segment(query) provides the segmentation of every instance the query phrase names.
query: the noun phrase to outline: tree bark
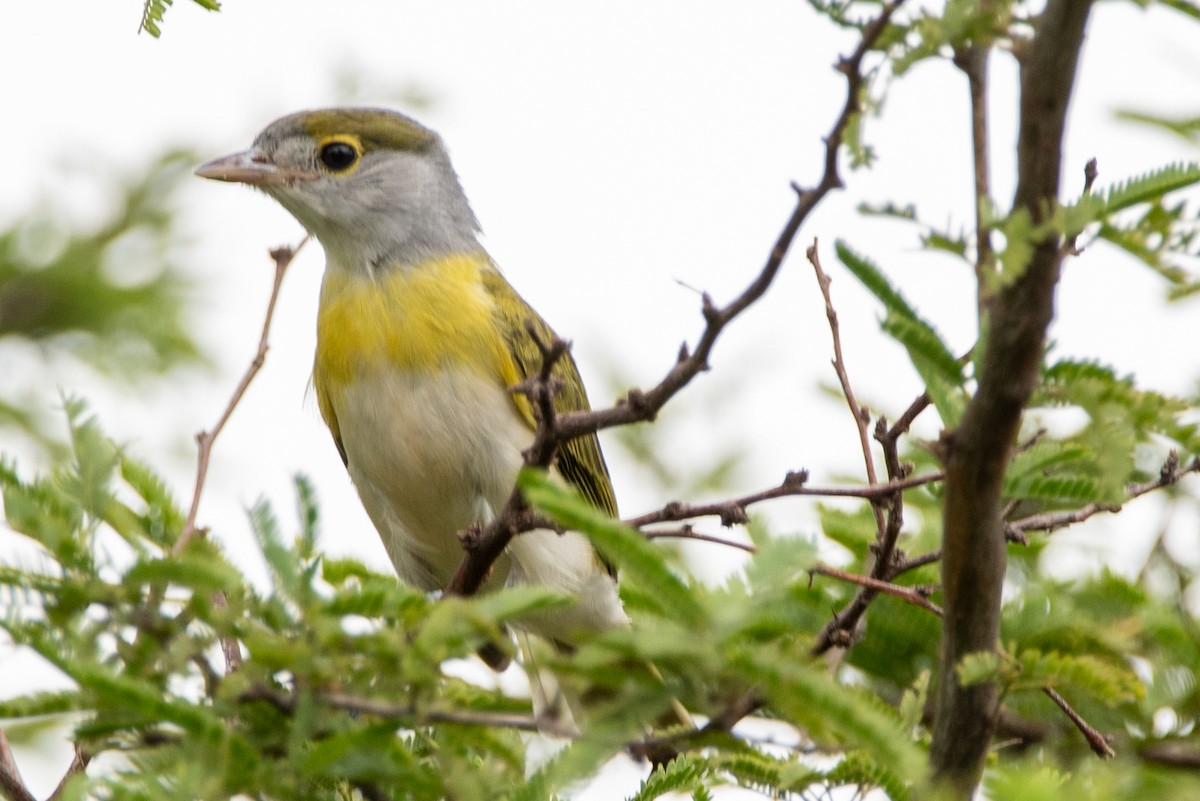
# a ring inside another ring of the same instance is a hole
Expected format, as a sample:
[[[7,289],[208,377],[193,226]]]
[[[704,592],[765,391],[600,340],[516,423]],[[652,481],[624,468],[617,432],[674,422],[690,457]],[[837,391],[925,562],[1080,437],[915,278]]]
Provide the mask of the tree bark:
[[[1005,541],[1001,515],[1001,485],[1023,410],[1035,388],[1048,325],[1053,317],[1054,291],[1066,251],[1059,235],[1051,234],[1035,244],[1033,255],[1023,273],[996,294],[983,289],[987,318],[977,389],[957,430],[945,436],[943,457],[946,465],[944,539],[942,569],[945,612],[931,756],[934,782],[940,797],[971,799],[980,779],[998,709],[997,689],[992,683],[961,687],[955,669],[966,654],[997,649],[1001,594],[1006,565]],[[1027,209],[1035,224],[1047,217],[1058,200],[1065,118],[1092,0],[1050,0],[1022,65],[1017,187],[1012,210]]]

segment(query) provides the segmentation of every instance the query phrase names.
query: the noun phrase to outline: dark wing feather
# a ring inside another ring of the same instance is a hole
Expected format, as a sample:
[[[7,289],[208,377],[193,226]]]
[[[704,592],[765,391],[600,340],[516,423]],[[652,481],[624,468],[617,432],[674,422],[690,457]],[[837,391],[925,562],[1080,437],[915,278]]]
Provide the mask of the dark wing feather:
[[[495,269],[483,272],[484,287],[496,300],[497,314],[520,380],[527,378],[540,370],[542,361],[541,353],[526,326],[531,324],[540,339],[547,344],[555,336],[548,324],[525,302]],[[613,517],[617,517],[617,506],[608,470],[596,434],[574,438],[560,447],[556,465],[560,474],[593,505]],[[591,409],[574,359],[568,353],[555,364],[553,374],[563,383],[554,400],[555,409],[560,412],[585,411]],[[528,403],[518,403],[522,413],[533,427],[534,421]]]

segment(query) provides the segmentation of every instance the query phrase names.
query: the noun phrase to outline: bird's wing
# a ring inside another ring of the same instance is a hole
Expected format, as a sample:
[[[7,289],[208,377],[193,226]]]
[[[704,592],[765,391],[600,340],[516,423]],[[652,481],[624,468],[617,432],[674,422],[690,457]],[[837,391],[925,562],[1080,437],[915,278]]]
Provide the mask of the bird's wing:
[[[541,369],[542,355],[527,328],[528,322],[547,345],[555,335],[543,319],[524,302],[496,269],[485,269],[483,273],[484,286],[496,301],[496,312],[516,370],[514,384],[536,374]],[[608,470],[595,433],[567,441],[559,448],[557,466],[559,473],[597,508],[615,517],[617,508]],[[554,399],[554,408],[560,412],[589,410],[590,406],[574,360],[568,352],[554,365],[553,374],[561,380],[561,387]],[[516,396],[513,400],[532,429],[537,425],[532,410],[524,396]]]
[[[345,467],[349,465],[345,449],[340,434],[340,427],[327,389],[322,378],[319,367],[314,368],[313,385],[316,394],[319,410],[333,438],[336,447]]]

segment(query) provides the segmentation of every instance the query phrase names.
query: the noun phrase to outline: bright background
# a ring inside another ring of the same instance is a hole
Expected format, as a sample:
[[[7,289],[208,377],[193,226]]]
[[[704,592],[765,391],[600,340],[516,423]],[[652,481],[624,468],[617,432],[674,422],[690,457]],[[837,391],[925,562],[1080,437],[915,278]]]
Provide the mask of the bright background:
[[[0,14],[0,93],[0,225],[45,202],[84,226],[104,218],[103,177],[129,173],[173,144],[213,157],[245,147],[268,121],[294,110],[347,102],[399,107],[442,133],[486,234],[485,244],[517,289],[569,340],[597,406],[620,395],[611,377],[648,387],[669,368],[681,343],[701,331],[699,289],[725,303],[757,274],[794,201],[789,182],[815,183],[823,154],[821,141],[843,99],[844,81],[830,67],[853,43],[797,0],[732,3],[635,0],[572,2],[230,0],[218,15],[180,1],[167,15],[162,40],[135,35],[141,4],[63,0],[53,3],[9,3]],[[810,468],[815,484],[862,476],[850,414],[818,389],[833,382],[828,326],[804,248],[816,236],[833,285],[849,370],[860,399],[895,418],[921,390],[903,352],[878,333],[879,308],[836,263],[831,244],[840,237],[877,261],[959,352],[974,339],[973,289],[969,268],[951,259],[918,251],[912,227],[862,219],[853,212],[859,202],[914,203],[927,222],[957,230],[972,222],[965,79],[945,62],[922,64],[891,93],[884,115],[866,128],[881,160],[871,173],[843,172],[850,190],[832,195],[803,229],[773,291],[721,337],[709,372],[663,413],[664,461],[685,473],[718,452],[744,455],[730,491],[740,494],[776,484],[788,469]],[[44,392],[46,407],[59,406],[59,390],[84,395],[110,435],[165,472],[186,505],[195,471],[191,434],[214,423],[254,350],[272,274],[267,248],[300,240],[301,227],[264,195],[199,179],[181,195],[181,243],[195,289],[194,326],[214,366],[122,391],[83,370],[64,370],[0,349],[0,376]],[[244,510],[262,495],[288,520],[292,473],[309,474],[320,492],[325,549],[388,565],[307,391],[322,254],[312,245],[299,256],[285,282],[267,363],[217,445],[199,520],[261,575]],[[1098,157],[1102,185],[1198,154],[1168,136],[1114,121],[1118,107],[1170,115],[1200,111],[1200,60],[1195,27],[1166,11],[1105,3],[1096,8],[1071,117],[1063,193],[1079,192],[1085,160]],[[1200,369],[1194,334],[1198,300],[1164,306],[1164,284],[1133,261],[1100,244],[1067,265],[1052,335],[1059,355],[1097,356],[1159,391],[1192,392]],[[1065,574],[1105,563],[1136,572],[1161,512],[1150,499],[1062,538],[1087,545],[1054,565]],[[1015,72],[1009,58],[993,59],[996,198],[1011,199]],[[609,446],[609,462],[624,514],[638,514],[670,501],[640,467]],[[0,692],[17,692],[49,677],[22,655],[0,645]],[[762,510],[778,531],[815,532],[811,502],[784,501]],[[1175,520],[1173,549],[1200,562],[1195,519]],[[641,775],[630,768],[583,797],[609,798],[634,787]],[[36,793],[58,781],[61,766],[21,764]],[[737,553],[717,548],[697,568],[713,576],[738,564]],[[30,470],[37,458],[1,441]],[[918,433],[936,437],[932,412]],[[0,537],[1,559],[13,539]]]

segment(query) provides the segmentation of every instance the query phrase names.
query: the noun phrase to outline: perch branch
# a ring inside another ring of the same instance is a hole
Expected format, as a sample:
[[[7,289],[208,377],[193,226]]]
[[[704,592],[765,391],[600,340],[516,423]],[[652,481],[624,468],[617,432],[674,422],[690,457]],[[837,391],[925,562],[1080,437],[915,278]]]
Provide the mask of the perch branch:
[[[864,82],[863,60],[887,27],[892,15],[904,0],[895,0],[884,5],[878,16],[863,27],[862,38],[852,55],[839,61],[837,68],[847,79],[846,99],[825,141],[824,169],[820,181],[812,189],[798,189],[796,203],[759,273],[746,289],[725,306],[716,306],[706,293],[701,301],[705,325],[693,349],[683,347],[673,365],[662,380],[649,390],[632,389],[616,406],[592,411],[555,414],[551,405],[543,412],[531,447],[525,456],[526,465],[548,468],[560,443],[610,427],[653,420],[660,409],[695,377],[708,369],[711,352],[723,329],[767,292],[779,271],[802,224],[830,191],[844,186],[838,171],[838,156],[847,129],[860,109]],[[520,529],[515,520],[526,504],[516,489],[494,519],[480,531],[463,540],[467,552],[446,589],[447,594],[473,595],[489,573],[492,564]],[[537,383],[547,384],[549,351],[543,352],[543,367]],[[538,395],[535,387],[525,387],[521,391]],[[530,402],[540,406],[535,396]]]

